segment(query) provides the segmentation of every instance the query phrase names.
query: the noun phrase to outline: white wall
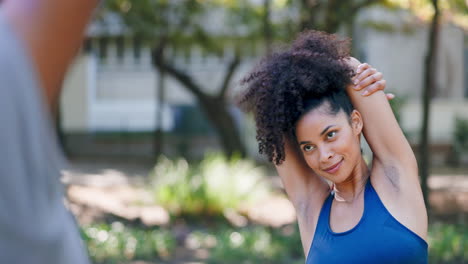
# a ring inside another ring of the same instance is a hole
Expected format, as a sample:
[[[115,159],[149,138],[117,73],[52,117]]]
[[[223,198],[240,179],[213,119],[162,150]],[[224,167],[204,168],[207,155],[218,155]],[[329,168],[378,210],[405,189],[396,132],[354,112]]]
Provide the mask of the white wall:
[[[157,127],[156,109],[158,105],[156,101],[154,87],[157,79],[152,70],[131,69],[125,71],[120,68],[108,69],[100,67],[95,56],[83,54],[76,59],[67,76],[64,86],[61,102],[63,129],[68,132],[115,131],[146,131],[153,130]],[[172,113],[167,105],[163,105],[163,130],[170,130],[173,126],[173,120]]]
[[[423,84],[424,62],[427,51],[428,26],[406,11],[392,11],[381,8],[370,8],[361,13],[358,19],[358,31],[357,38],[358,50],[365,55],[365,60],[383,73],[387,81],[388,91],[394,91],[397,95],[411,98],[420,98]],[[438,98],[454,99],[459,101],[463,100],[464,77],[464,34],[463,30],[452,25],[446,24],[442,26],[439,41],[439,54],[437,64],[437,89],[436,94]],[[393,31],[378,30],[364,25],[369,21],[377,23],[392,25]]]
[[[458,117],[468,120],[468,100],[462,101],[458,101],[443,99],[438,99],[433,101],[431,105],[430,132],[430,141],[443,144],[448,144],[452,143],[455,123],[455,118]],[[409,140],[417,144],[421,122],[422,122],[421,105],[417,100],[412,102],[409,102],[403,107],[401,117],[402,126],[405,131],[408,132]]]
[[[93,65],[90,58],[85,55],[77,58],[66,76],[61,97],[61,118],[63,129],[66,131],[73,131],[80,132],[87,131],[89,126],[90,106],[89,90],[93,89],[94,83],[94,73]]]
[[[423,83],[424,63],[427,50],[428,26],[406,11],[391,11],[380,8],[371,8],[360,14],[358,27],[362,28],[357,35],[358,50],[365,55],[365,60],[383,73],[387,83],[387,90],[405,99],[406,103],[403,107],[401,115],[403,128],[408,134],[410,141],[417,144],[422,117],[420,100]],[[464,84],[466,76],[464,76],[464,31],[450,24],[446,24],[441,27],[437,66],[437,85],[436,98],[432,100],[430,126],[431,141],[437,143],[451,143],[453,135],[455,117],[459,116],[468,119],[468,98],[464,98]],[[373,27],[365,26],[368,21],[378,22],[383,24],[392,25],[392,31],[378,30]]]

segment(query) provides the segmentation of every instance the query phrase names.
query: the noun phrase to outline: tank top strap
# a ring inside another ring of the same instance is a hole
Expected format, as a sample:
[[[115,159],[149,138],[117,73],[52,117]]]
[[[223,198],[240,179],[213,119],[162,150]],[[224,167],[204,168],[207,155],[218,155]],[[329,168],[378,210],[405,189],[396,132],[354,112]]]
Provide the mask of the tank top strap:
[[[317,231],[318,230],[327,230],[328,228],[329,219],[330,215],[331,208],[334,197],[334,193],[332,191],[327,198],[324,202],[324,203],[321,210],[317,224],[316,233]]]
[[[375,199],[375,195],[377,195],[371,183],[371,181],[370,176],[367,180],[366,184],[365,189],[364,199],[365,203],[371,200]]]
[[[307,255],[310,255],[315,244],[320,244],[322,240],[327,238],[326,237],[328,236],[327,232],[328,228],[329,218],[332,202],[334,197],[333,193],[330,193],[328,197],[325,200],[322,206],[316,226],[313,238],[309,248],[309,254]]]
[[[374,215],[376,213],[382,214],[382,210],[380,209],[384,208],[384,207],[379,197],[372,184],[371,185],[371,180],[370,178],[367,180],[365,194],[364,198],[365,202],[365,211],[372,211]]]

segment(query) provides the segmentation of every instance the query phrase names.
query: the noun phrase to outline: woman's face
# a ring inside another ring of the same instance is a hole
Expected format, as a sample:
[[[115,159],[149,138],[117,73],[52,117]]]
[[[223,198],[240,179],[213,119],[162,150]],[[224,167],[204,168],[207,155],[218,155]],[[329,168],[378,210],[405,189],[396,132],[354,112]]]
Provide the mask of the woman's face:
[[[360,113],[354,109],[350,117],[342,110],[335,115],[329,112],[329,103],[325,103],[303,115],[296,125],[296,136],[299,146],[308,165],[311,168],[319,175],[335,183],[341,183],[348,179],[359,162],[361,158],[360,135],[362,128],[362,119]]]

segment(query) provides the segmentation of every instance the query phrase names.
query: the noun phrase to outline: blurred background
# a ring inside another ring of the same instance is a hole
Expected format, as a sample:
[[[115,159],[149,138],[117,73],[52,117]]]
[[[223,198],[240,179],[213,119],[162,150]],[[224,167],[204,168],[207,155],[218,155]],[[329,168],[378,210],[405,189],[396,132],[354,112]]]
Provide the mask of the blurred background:
[[[93,263],[305,263],[293,208],[285,196],[274,168],[258,153],[252,117],[241,112],[234,106],[234,97],[241,91],[240,80],[262,57],[292,41],[298,33],[306,29],[322,30],[352,39],[352,55],[383,72],[388,91],[396,95],[392,107],[418,158],[422,185],[430,216],[429,239],[430,263],[468,263],[468,0],[203,0],[108,0],[103,2],[87,32],[87,39],[66,79],[57,121],[57,131],[64,151],[70,160],[70,166],[64,173],[63,180],[67,187],[67,205],[76,216]],[[367,146],[365,153],[367,160],[371,157]]]

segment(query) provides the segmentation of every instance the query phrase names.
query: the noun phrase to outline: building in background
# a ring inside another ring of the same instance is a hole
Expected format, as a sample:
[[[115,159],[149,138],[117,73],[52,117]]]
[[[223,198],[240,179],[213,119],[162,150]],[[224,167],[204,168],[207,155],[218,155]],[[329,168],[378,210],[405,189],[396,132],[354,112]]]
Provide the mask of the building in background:
[[[102,29],[96,24],[89,29],[89,39],[83,52],[77,59],[66,80],[61,103],[61,120],[63,131],[77,142],[71,142],[73,150],[90,141],[90,135],[106,132],[126,133],[131,132],[147,132],[154,131],[160,123],[163,130],[170,133],[187,131],[188,135],[195,136],[197,143],[183,143],[173,138],[167,138],[168,144],[183,145],[177,148],[182,152],[192,149],[199,150],[191,153],[196,155],[217,147],[216,139],[197,107],[194,97],[183,87],[168,76],[165,80],[166,98],[162,107],[157,104],[158,75],[151,64],[149,47],[143,46],[133,39],[121,35],[119,22],[111,20],[111,28]],[[424,59],[427,48],[428,25],[423,23],[406,11],[393,11],[377,8],[370,8],[361,13],[356,24],[354,42],[358,57],[371,64],[384,73],[389,91],[404,99],[404,104],[401,110],[401,124],[411,143],[416,143],[421,117],[420,97],[423,83]],[[431,141],[436,145],[450,146],[453,141],[454,122],[456,115],[468,120],[468,83],[467,78],[468,48],[466,34],[462,29],[450,24],[442,26],[438,62],[437,91],[432,103],[431,126]],[[217,57],[206,56],[196,47],[180,50],[170,49],[167,55],[178,66],[196,77],[196,81],[204,83],[207,88],[215,90],[219,86],[226,67],[234,52],[234,47],[226,46],[223,56]],[[261,45],[253,44],[245,47],[251,54],[250,58],[242,63],[231,84],[232,93],[239,89],[238,80],[253,67],[263,53]],[[257,153],[253,124],[236,111],[251,155]],[[151,155],[151,148],[147,142],[140,145],[138,153]],[[443,163],[446,157],[435,153],[434,158],[436,162]],[[162,122],[156,118],[157,109],[162,109]],[[129,152],[124,147],[120,152]]]

